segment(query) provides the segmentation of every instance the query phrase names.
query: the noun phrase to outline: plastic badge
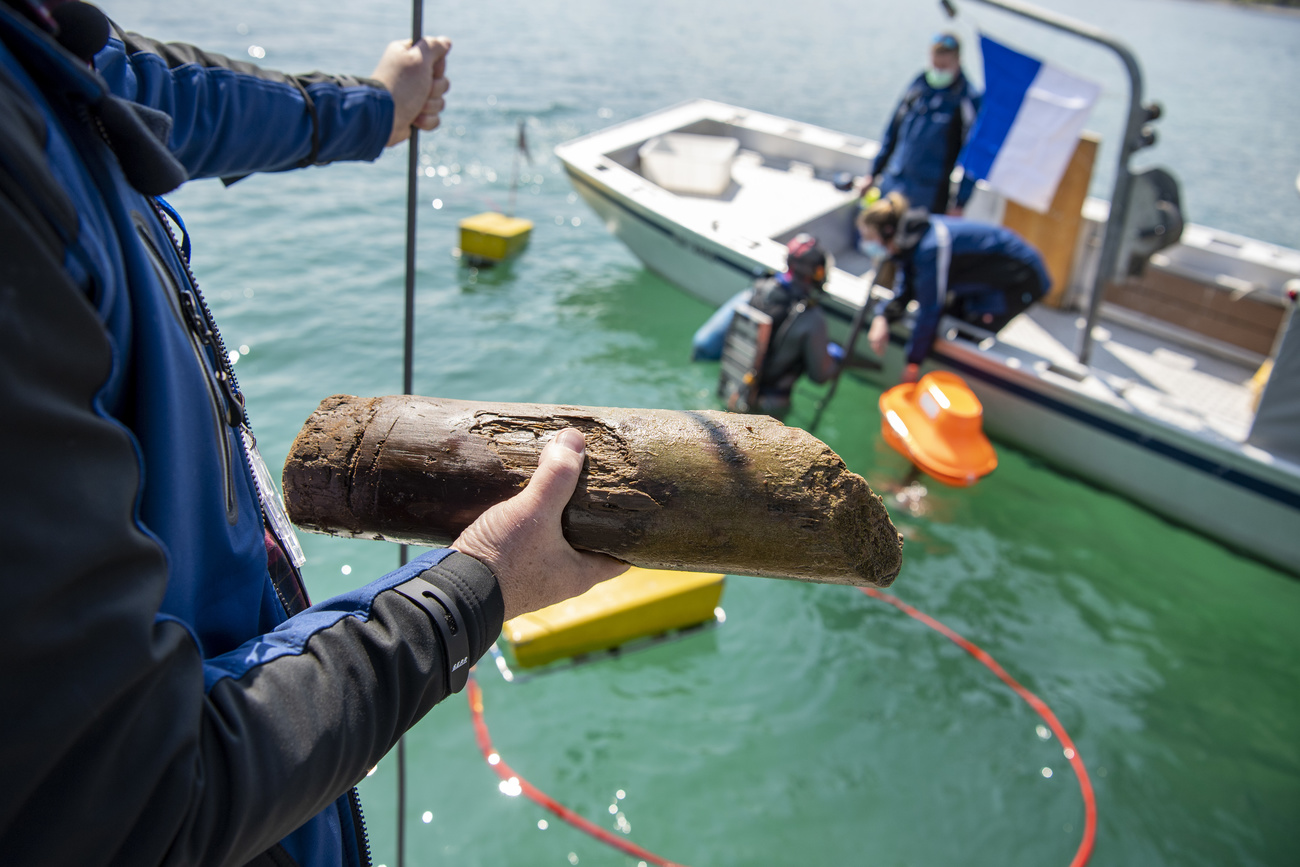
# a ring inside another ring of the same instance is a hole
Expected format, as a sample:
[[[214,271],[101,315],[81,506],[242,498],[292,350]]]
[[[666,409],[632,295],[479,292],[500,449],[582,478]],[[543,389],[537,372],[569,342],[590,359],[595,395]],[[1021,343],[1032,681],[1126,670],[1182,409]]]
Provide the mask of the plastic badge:
[[[301,567],[306,559],[288,515],[282,499],[265,462],[257,449],[255,440],[245,427],[241,432],[246,450],[253,470],[263,511],[270,523],[273,531],[286,550],[295,567]]]

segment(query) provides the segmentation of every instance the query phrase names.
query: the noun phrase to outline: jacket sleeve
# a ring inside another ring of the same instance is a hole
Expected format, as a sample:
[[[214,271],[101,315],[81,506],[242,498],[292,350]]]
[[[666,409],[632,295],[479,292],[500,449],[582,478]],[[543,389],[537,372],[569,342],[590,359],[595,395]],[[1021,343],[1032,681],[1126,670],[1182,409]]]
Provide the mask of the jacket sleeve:
[[[960,109],[963,121],[957,154],[954,158],[954,165],[964,149],[974,127],[974,123],[981,108],[981,96],[977,94],[971,94],[963,103]],[[961,180],[956,193],[955,202],[958,208],[965,208],[975,188],[976,179],[971,173],[963,171]],[[965,117],[968,112],[970,117]]]
[[[814,308],[813,315],[808,316],[809,324],[804,345],[804,366],[810,379],[815,383],[825,383],[833,376],[838,365],[828,350],[829,339],[825,314],[820,309]]]
[[[883,134],[879,150],[875,158],[872,169],[872,177],[878,176],[886,166],[897,142],[897,133],[902,120],[906,113],[906,108],[910,100],[915,85],[913,82],[907,89],[897,105]]]
[[[380,581],[291,618],[282,628],[208,661],[184,623],[157,615],[170,570],[165,550],[136,516],[143,471],[133,435],[98,404],[116,352],[90,301],[75,257],[67,256],[79,232],[76,211],[45,163],[43,123],[29,102],[16,98],[0,76],[0,235],[7,251],[0,259],[0,447],[11,459],[0,483],[0,559],[5,563],[0,582],[11,618],[0,634],[6,705],[22,711],[0,714],[0,864],[242,864],[293,830],[363,777],[404,731],[447,694],[445,647],[424,610],[392,588],[418,572],[449,594],[465,619],[472,659],[485,651],[500,630],[503,608],[494,576],[476,560],[450,551],[433,552]],[[94,817],[69,833],[70,816]]]
[[[108,45],[95,57],[95,65],[114,94],[164,112],[173,119],[170,147],[192,178],[238,176],[254,172],[270,172],[342,160],[374,160],[384,148],[393,128],[393,102],[384,86],[372,80],[315,73],[294,76],[268,70],[178,43],[165,44],[114,27]]]
[[[907,363],[919,364],[923,362],[934,341],[943,312],[943,306],[938,291],[935,256],[932,250],[920,249],[915,254],[912,267],[907,269],[910,275],[910,291],[917,304],[912,333],[905,348]]]

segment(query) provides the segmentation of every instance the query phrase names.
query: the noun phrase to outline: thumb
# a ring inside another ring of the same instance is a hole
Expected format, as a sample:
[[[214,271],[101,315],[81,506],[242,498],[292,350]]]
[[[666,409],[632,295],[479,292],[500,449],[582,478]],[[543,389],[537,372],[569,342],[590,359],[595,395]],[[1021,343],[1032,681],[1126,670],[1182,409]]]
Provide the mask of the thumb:
[[[526,494],[544,509],[558,514],[574,493],[584,464],[585,456],[585,440],[581,432],[573,428],[567,428],[560,431],[544,448],[539,456],[538,466],[526,488]]]

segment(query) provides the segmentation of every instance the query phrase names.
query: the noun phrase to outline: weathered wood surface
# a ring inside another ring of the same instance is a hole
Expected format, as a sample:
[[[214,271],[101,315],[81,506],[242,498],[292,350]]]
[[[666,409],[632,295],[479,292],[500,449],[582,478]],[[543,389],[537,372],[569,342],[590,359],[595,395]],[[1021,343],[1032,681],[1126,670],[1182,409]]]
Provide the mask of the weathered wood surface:
[[[517,493],[531,476],[543,445],[563,427],[577,427],[587,439],[587,465],[562,519],[565,536],[574,547],[603,552],[641,567],[778,577],[828,583],[888,586],[901,569],[901,540],[879,497],[827,445],[801,429],[788,427],[770,417],[707,411],[678,411],[478,402],[411,396],[365,398],[340,395],[325,399],[299,432],[286,462],[283,481],[289,516],[303,530],[428,545],[448,544],[483,511]]]

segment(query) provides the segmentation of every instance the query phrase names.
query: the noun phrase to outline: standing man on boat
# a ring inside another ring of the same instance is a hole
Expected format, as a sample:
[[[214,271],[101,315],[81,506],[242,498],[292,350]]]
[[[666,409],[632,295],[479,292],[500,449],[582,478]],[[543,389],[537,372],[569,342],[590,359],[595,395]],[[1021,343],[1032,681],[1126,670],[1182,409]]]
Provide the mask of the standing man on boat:
[[[300,552],[260,457],[225,348],[188,265],[188,236],[161,196],[190,178],[231,176],[343,160],[371,160],[418,128],[437,127],[447,88],[445,38],[391,43],[371,78],[282,75],[182,45],[165,45],[119,30],[90,5],[55,0],[0,0],[0,433],[0,449],[12,458],[0,484],[0,581],[12,618],[0,636],[7,711],[0,720],[0,865],[195,864],[340,867],[370,862],[354,786],[430,708],[456,690],[508,618],[577,594],[625,568],[610,558],[577,552],[562,537],[559,518],[582,470],[584,442],[578,430],[562,431],[546,446],[528,488],[477,519],[450,548],[431,551],[364,587],[309,608],[299,572]]]
[[[856,222],[865,252],[879,263],[890,259],[896,266],[894,298],[877,303],[867,337],[874,353],[882,358],[888,345],[891,321],[901,317],[908,302],[917,302],[913,331],[905,347],[906,363],[902,378],[904,382],[916,382],[919,368],[934,342],[941,316],[948,314],[994,333],[1050,290],[1051,281],[1039,252],[1009,229],[954,217],[931,215],[923,208],[910,208],[906,199],[895,191],[861,212]]]
[[[812,235],[802,232],[787,244],[787,270],[780,274],[761,278],[727,302],[694,335],[692,356],[694,360],[724,359],[726,336],[739,307],[750,308],[771,318],[770,341],[761,357],[738,359],[736,365],[724,365],[723,377],[728,367],[758,370],[757,404],[751,409],[780,418],[789,410],[794,384],[805,374],[815,383],[827,382],[845,357],[843,348],[829,340],[826,318],[820,303],[829,270],[833,265],[831,257]]]
[[[960,41],[953,33],[939,33],[932,38],[930,46],[930,64],[909,86],[892,115],[882,137],[881,147],[874,162],[869,186],[875,186],[879,196],[898,191],[916,205],[927,208],[931,213],[960,215],[974,188],[973,180],[964,176],[953,195],[951,179],[960,152],[969,134],[980,106],[980,97],[968,82],[960,64]]]

